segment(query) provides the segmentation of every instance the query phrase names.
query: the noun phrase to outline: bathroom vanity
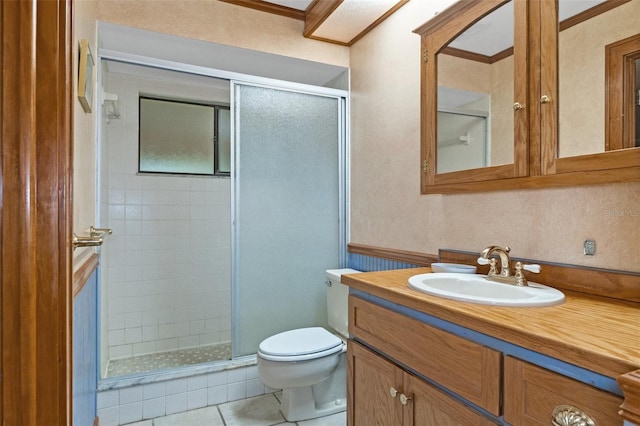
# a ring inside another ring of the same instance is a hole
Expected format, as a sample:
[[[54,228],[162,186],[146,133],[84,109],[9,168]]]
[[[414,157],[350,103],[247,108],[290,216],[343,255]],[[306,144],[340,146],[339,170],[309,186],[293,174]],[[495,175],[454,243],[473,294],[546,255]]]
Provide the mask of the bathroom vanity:
[[[591,418],[599,425],[623,425],[623,419],[618,413],[624,398],[616,380],[619,376],[640,368],[640,311],[638,303],[599,297],[567,291],[564,304],[550,307],[524,308],[488,306],[443,299],[412,290],[406,285],[410,276],[430,272],[430,267],[366,273],[342,276],[342,282],[350,286],[349,315],[350,341],[348,349],[348,422],[351,426],[378,424],[392,425],[509,424],[513,425],[550,424],[553,416],[559,425],[573,425],[576,419]]]

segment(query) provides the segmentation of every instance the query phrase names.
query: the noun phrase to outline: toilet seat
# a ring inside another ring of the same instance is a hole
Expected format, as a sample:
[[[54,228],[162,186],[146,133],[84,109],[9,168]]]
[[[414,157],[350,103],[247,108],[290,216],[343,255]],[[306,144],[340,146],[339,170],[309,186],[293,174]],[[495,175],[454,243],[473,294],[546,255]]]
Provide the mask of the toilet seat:
[[[277,334],[266,339],[260,343],[258,355],[267,360],[288,362],[309,360],[324,357],[342,351],[345,343],[339,338],[322,327],[310,327],[287,331]]]

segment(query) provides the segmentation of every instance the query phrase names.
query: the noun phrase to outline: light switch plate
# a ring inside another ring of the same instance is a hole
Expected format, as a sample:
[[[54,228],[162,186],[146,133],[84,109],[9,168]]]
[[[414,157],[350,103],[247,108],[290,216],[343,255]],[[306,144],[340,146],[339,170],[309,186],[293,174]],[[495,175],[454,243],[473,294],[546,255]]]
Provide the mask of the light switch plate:
[[[595,255],[595,240],[585,240],[584,245],[584,254],[588,256],[592,256]]]

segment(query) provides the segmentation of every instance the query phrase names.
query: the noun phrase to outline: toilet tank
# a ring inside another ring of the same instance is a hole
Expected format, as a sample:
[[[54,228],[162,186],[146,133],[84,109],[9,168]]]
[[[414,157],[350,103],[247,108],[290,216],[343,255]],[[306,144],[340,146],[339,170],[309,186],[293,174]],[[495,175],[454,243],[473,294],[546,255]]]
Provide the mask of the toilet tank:
[[[346,274],[359,273],[362,272],[347,268],[345,269],[334,269],[326,271],[327,283],[327,305],[328,325],[334,330],[344,337],[348,339],[348,286],[340,283],[341,275]]]

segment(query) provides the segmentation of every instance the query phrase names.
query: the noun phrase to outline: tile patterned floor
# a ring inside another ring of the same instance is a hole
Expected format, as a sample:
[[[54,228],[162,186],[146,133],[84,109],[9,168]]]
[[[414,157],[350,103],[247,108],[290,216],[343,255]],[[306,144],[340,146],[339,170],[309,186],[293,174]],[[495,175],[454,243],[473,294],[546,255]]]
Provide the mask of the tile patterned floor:
[[[128,426],[273,426],[277,425],[318,426],[346,426],[346,413],[344,412],[321,418],[297,422],[286,422],[279,410],[279,394],[267,394],[260,396],[231,402],[158,418],[129,424]]]
[[[106,377],[116,377],[183,366],[203,363],[220,360],[227,360],[231,359],[231,343],[220,344],[180,350],[164,352],[109,361]]]

